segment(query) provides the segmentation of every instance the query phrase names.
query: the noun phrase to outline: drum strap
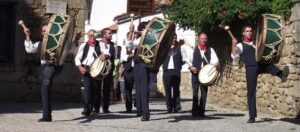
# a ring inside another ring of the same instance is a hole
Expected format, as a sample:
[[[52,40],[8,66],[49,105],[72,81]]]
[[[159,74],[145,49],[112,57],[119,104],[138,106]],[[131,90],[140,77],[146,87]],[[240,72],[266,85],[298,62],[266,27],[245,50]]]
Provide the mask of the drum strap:
[[[97,56],[101,54],[100,46],[98,41],[96,41],[95,50],[94,52],[93,55],[96,59],[97,57]],[[90,46],[87,44],[85,44],[83,51],[83,53],[81,61],[82,63],[83,61],[87,56],[89,49]],[[98,54],[97,55],[96,58],[94,53]]]

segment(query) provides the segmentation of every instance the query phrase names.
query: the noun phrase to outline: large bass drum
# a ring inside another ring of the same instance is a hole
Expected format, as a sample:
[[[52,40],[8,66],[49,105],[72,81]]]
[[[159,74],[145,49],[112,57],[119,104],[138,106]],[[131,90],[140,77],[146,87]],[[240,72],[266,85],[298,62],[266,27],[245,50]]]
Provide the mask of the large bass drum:
[[[90,68],[90,73],[91,77],[92,77],[98,80],[102,80],[111,72],[112,66],[112,62],[108,59],[104,61],[101,61],[100,58],[97,57],[91,65]]]
[[[283,46],[283,29],[284,21],[282,17],[277,15],[269,14],[263,14],[262,17],[258,23],[258,25],[256,31],[256,60],[257,62],[266,63],[274,63],[278,62]]]
[[[219,73],[217,70],[217,69],[214,65],[210,64],[206,64],[208,65],[203,66],[200,71],[198,75],[198,78],[201,83],[208,86],[214,84],[217,80]]]
[[[66,15],[65,15],[56,14],[52,15],[48,24],[48,29],[45,34],[43,40],[41,50],[41,60],[45,60],[49,63],[57,65],[62,65],[67,55],[72,41],[74,30],[74,21],[70,16]]]
[[[163,62],[167,55],[169,51],[174,37],[175,31],[175,25],[170,21],[166,19],[155,17],[146,25],[146,28],[141,37],[141,40],[138,47],[137,53],[142,63],[143,63],[149,68],[155,70],[159,69],[160,66]]]

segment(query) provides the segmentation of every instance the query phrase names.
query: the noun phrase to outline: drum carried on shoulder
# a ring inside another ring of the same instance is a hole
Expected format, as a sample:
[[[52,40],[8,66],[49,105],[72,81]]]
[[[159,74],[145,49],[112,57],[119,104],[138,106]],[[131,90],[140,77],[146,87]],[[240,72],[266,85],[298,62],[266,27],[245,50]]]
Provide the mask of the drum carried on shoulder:
[[[137,53],[142,63],[144,63],[148,68],[157,70],[163,62],[167,55],[171,47],[171,46],[175,32],[175,25],[170,21],[166,19],[155,17],[147,24],[145,30],[142,35],[141,38],[137,51]]]
[[[48,29],[45,34],[43,40],[41,50],[41,60],[45,60],[49,63],[57,65],[62,65],[67,55],[72,41],[74,30],[74,20],[69,16],[67,15],[56,14],[52,15],[48,24]]]
[[[258,23],[256,33],[256,60],[257,62],[268,63],[273,63],[278,61],[280,57],[281,51],[282,53],[283,43],[283,29],[284,23],[283,17],[277,15],[269,14],[263,14],[263,15],[259,22]]]
[[[97,57],[91,65],[90,68],[90,73],[91,77],[92,77],[98,80],[102,80],[111,72],[112,66],[112,62],[108,59],[104,61],[101,61],[100,58]]]

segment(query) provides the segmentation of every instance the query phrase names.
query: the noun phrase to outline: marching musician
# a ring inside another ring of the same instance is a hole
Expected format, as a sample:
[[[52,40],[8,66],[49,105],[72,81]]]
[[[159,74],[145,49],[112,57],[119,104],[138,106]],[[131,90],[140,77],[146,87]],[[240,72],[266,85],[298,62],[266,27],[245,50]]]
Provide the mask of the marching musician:
[[[52,80],[54,76],[58,75],[61,72],[62,68],[61,70],[62,67],[57,66],[48,62],[45,60],[41,60],[41,41],[40,41],[33,43],[31,40],[30,36],[31,34],[29,29],[27,28],[23,28],[24,33],[26,38],[24,42],[26,52],[29,53],[36,53],[36,63],[39,65],[41,65],[40,74],[40,81],[41,93],[42,105],[43,113],[42,118],[37,121],[42,122],[50,122],[52,121],[52,117],[51,112],[52,111],[50,97],[50,88],[52,84]],[[48,23],[43,23],[41,27],[41,35],[43,39],[48,27]]]
[[[207,64],[211,64],[215,66],[216,68],[219,64],[219,61],[217,56],[213,48],[212,47],[208,47],[207,44],[208,37],[206,33],[199,33],[198,36],[198,44],[195,49],[193,54],[192,61],[192,67],[190,67],[190,70],[192,74],[192,79],[193,97],[192,116],[200,117],[204,117],[205,115],[205,110],[207,95],[208,90],[208,86],[206,86],[200,83],[199,79],[198,81],[198,76],[199,72],[203,66]],[[201,95],[200,100],[200,105],[198,101],[198,96],[199,86],[200,86]]]
[[[101,34],[102,36],[100,40],[98,41],[100,46],[101,52],[102,53],[108,53],[103,55],[105,59],[110,59],[112,66],[111,71],[109,71],[109,74],[102,80],[97,80],[96,83],[96,97],[94,106],[95,112],[95,113],[99,113],[99,111],[102,101],[102,105],[103,113],[110,113],[109,109],[110,95],[110,91],[112,87],[113,79],[113,75],[112,77],[114,66],[114,60],[117,55],[118,54],[114,45],[116,45],[111,41],[112,39],[112,30],[108,28],[105,28],[101,30]],[[100,96],[103,95],[103,97]]]
[[[135,57],[134,71],[135,75],[134,76],[135,80],[136,92],[136,99],[137,113],[138,111],[137,116],[141,116],[141,121],[149,121],[150,116],[149,103],[149,90],[148,88],[150,80],[150,73],[149,75],[150,70],[143,64],[142,64],[138,54],[135,54],[134,59]],[[137,36],[141,36],[142,31],[144,30],[148,22],[141,22],[138,26],[139,35]],[[139,38],[134,42],[139,43]]]
[[[239,58],[241,58],[245,64],[246,73],[247,91],[247,100],[249,112],[249,118],[247,122],[248,123],[254,123],[255,121],[255,117],[257,117],[256,102],[256,92],[257,78],[258,74],[263,73],[268,73],[272,75],[275,75],[281,78],[282,82],[285,82],[289,73],[289,69],[286,65],[283,70],[280,70],[272,64],[265,64],[257,62],[256,63],[255,54],[255,48],[254,43],[252,38],[253,32],[252,27],[247,25],[243,27],[242,32],[243,37],[241,43],[237,43],[237,39],[233,37],[232,42],[232,47],[231,56],[235,61]]]
[[[165,90],[167,110],[169,114],[173,112],[176,113],[180,111],[181,110],[180,99],[180,90],[179,90],[181,79],[181,72],[182,66],[186,60],[185,56],[186,57],[184,49],[180,46],[185,43],[184,42],[183,40],[177,41],[177,36],[175,33],[172,45],[167,57],[166,58],[163,63],[163,81]],[[173,87],[173,94],[171,93],[172,89]]]
[[[84,99],[84,110],[82,111],[82,115],[87,116],[91,114],[93,107],[93,103],[95,102],[96,96],[96,92],[95,94],[96,89],[94,83],[95,83],[95,79],[91,77],[90,72],[89,74],[89,69],[91,65],[98,56],[99,56],[101,60],[103,60],[107,59],[110,55],[110,53],[106,51],[101,50],[99,43],[99,42],[96,41],[96,31],[92,29],[87,32],[88,38],[87,42],[83,43],[79,46],[78,51],[75,57],[75,64],[79,70],[79,71],[82,75],[83,84],[84,90],[83,101]]]

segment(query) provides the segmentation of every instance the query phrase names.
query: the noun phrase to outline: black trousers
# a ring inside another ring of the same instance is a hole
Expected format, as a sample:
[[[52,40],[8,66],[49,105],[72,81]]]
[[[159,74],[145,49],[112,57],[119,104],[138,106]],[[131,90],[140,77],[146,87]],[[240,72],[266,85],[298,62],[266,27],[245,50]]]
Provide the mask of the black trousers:
[[[101,105],[101,101],[103,104],[102,108],[104,112],[109,110],[110,92],[110,91],[112,87],[112,83],[113,79],[112,74],[110,74],[102,80],[96,80],[96,92],[95,92],[96,94],[94,103],[94,107],[95,111],[99,111]]]
[[[46,119],[51,119],[52,117],[51,113],[52,111],[51,102],[50,97],[51,99],[51,92],[50,88],[52,85],[52,81],[53,77],[57,75],[61,72],[62,68],[51,64],[43,64],[45,65],[41,65],[40,74],[40,78],[41,94],[42,104],[43,114],[43,118]]]
[[[165,90],[167,110],[170,111],[171,111],[177,107],[181,106],[180,105],[180,91],[179,89],[181,77],[180,72],[180,70],[170,69],[165,69],[163,73],[163,81]],[[172,89],[173,87],[173,98],[171,93]]]
[[[199,80],[198,79],[198,73],[196,74],[192,74],[192,82],[193,94],[193,98],[192,113],[203,115],[204,115],[205,111],[206,101],[207,97],[208,87],[204,85],[200,84]],[[199,94],[198,96],[199,91],[199,87],[200,87],[201,95],[200,99],[200,103],[198,102]]]
[[[149,79],[149,69],[143,64],[139,63],[135,63],[134,70],[135,75],[134,76],[135,80],[136,92],[136,105],[138,113],[139,114],[143,115],[141,116],[146,116],[150,117],[149,102],[149,93],[148,89]]]
[[[278,76],[280,72],[280,70],[272,64],[258,64],[258,66],[250,66],[246,67],[246,74],[247,92],[247,100],[249,112],[249,117],[252,118],[253,118],[257,117],[256,100],[256,92],[257,78],[258,74],[264,73],[268,73],[272,75],[276,75]]]
[[[134,82],[134,70],[132,69],[128,71],[124,71],[125,88],[126,97],[126,101],[125,105],[126,107],[126,111],[132,111],[132,100],[133,102],[132,96],[132,92],[135,80]]]
[[[95,98],[96,94],[95,79],[92,78],[89,73],[86,73],[82,75],[84,91],[83,95],[84,105],[84,111],[90,113],[92,111],[93,105]]]

